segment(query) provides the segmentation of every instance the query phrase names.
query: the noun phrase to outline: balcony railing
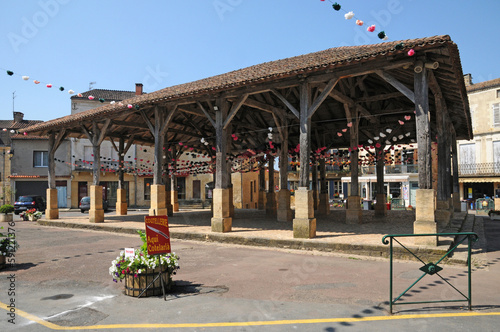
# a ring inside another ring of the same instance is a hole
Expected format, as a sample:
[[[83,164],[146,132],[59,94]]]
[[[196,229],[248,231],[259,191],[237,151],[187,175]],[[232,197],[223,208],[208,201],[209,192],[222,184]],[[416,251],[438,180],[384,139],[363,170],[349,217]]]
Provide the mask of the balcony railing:
[[[465,177],[482,176],[496,176],[500,175],[500,162],[493,162],[489,163],[485,163],[463,164],[459,164],[459,176]]]

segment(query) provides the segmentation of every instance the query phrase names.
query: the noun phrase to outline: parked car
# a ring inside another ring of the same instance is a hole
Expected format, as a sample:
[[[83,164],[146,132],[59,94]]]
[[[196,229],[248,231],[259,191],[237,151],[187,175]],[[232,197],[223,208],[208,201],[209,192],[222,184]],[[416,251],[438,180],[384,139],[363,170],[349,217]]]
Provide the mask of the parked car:
[[[17,215],[22,212],[35,208],[37,211],[41,211],[43,214],[45,211],[46,205],[44,200],[41,196],[35,195],[25,195],[17,197],[19,198],[14,202],[14,213]]]
[[[85,196],[80,200],[79,207],[82,213],[83,213],[90,210],[90,196]],[[103,200],[103,209],[106,213],[109,209],[108,204],[108,201],[104,199]]]

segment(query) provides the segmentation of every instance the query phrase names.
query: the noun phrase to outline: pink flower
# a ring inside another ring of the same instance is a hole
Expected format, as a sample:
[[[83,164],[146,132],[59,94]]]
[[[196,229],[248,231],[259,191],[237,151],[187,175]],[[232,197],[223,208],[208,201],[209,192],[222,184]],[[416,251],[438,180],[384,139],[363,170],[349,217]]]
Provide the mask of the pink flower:
[[[88,97],[89,100],[94,100],[95,98],[95,97],[91,95],[89,96]]]
[[[415,53],[416,52],[412,49],[410,49],[407,54],[409,55],[407,56],[413,56]]]
[[[407,121],[411,120],[411,116],[409,115],[408,115],[403,118]]]
[[[352,122],[348,122],[347,125],[347,127],[352,127]]]
[[[376,25],[372,25],[368,27],[367,30],[369,32],[374,32],[376,27],[374,26]]]
[[[404,125],[404,121],[400,120],[398,120],[398,121],[400,125]]]
[[[365,23],[361,20],[356,20],[356,24],[359,26],[361,26]]]
[[[127,106],[130,110],[133,106],[131,104],[128,104]]]

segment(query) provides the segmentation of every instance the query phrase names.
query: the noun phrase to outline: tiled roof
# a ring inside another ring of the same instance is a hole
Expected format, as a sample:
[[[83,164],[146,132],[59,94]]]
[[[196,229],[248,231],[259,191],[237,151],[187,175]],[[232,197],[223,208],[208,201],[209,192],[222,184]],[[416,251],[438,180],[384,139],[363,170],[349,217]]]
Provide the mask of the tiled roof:
[[[0,120],[0,130],[3,130],[4,128],[9,129],[15,129],[13,130],[25,128],[42,122],[44,121],[38,120],[23,120],[20,122],[14,122],[14,120]]]
[[[468,86],[467,87],[467,92],[475,92],[481,90],[492,89],[490,88],[500,87],[500,78],[499,78],[491,80],[482,82]]]
[[[398,55],[406,54],[410,49],[421,50],[442,45],[448,45],[454,63],[460,64],[458,49],[448,35],[438,36],[381,43],[370,45],[337,47],[317,52],[264,63],[203,79],[170,87],[126,100],[122,103],[109,104],[87,111],[51,120],[29,128],[29,132],[37,132],[56,127],[61,127],[97,117],[107,117],[127,111],[127,104],[142,105],[150,105],[157,102],[163,102],[174,101],[178,99],[206,94],[214,94],[224,90],[247,86],[253,84],[296,76],[300,74],[306,74],[327,69],[339,69],[343,66]],[[403,48],[396,51],[396,45],[403,42]]]
[[[106,100],[113,101],[111,100],[119,101],[131,98],[135,96],[135,91],[122,91],[114,90],[98,89],[94,89],[89,91],[82,93],[82,97],[74,96],[70,98],[74,100],[83,99],[87,99],[90,95],[97,99],[102,98]]]

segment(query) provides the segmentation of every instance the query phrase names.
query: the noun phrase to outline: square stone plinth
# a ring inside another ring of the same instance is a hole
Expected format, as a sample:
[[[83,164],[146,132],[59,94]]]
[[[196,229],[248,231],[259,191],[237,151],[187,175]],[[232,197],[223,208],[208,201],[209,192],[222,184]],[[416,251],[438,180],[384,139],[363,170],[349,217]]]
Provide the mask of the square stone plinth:
[[[116,214],[119,215],[127,215],[127,209],[128,207],[126,201],[126,193],[125,189],[117,189],[117,195],[116,210]]]
[[[414,221],[414,234],[434,234],[438,232],[438,227],[436,222],[432,221]],[[414,241],[415,245],[437,246],[438,242],[436,236],[422,236],[420,237],[414,237]]]
[[[165,204],[165,194],[166,194],[164,185],[151,185],[150,188],[151,193],[151,197],[149,213],[150,216],[160,216],[167,215],[167,210]]]
[[[57,189],[47,189],[46,192],[47,201],[45,213],[45,218],[49,220],[52,220],[60,218],[59,217],[58,200],[57,195]]]
[[[310,219],[300,218],[297,218],[293,219],[293,237],[296,238],[314,238],[316,235],[316,219],[314,218]]]
[[[102,191],[103,186],[91,185],[90,188],[90,204],[89,217],[89,221],[93,223],[97,223],[104,222],[104,212],[102,204],[103,204]]]
[[[295,193],[295,219],[314,219],[314,210],[313,191],[306,188],[308,187],[299,187]]]
[[[173,209],[174,212],[178,212],[179,210],[178,193],[178,191],[171,191],[171,202]]]
[[[435,190],[431,189],[416,189],[416,220],[420,222],[428,221],[431,222],[435,222],[435,213],[434,215],[436,201],[435,198]]]
[[[230,232],[232,229],[232,219],[231,217],[221,218],[217,218],[215,217],[211,219],[211,231],[214,232],[221,233]]]

